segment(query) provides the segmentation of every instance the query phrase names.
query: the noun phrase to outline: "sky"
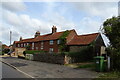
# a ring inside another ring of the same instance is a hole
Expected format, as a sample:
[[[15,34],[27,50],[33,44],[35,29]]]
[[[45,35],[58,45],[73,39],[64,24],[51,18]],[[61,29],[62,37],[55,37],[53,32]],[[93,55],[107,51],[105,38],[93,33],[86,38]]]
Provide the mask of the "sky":
[[[118,2],[117,0],[113,1],[115,2],[107,0],[106,2],[102,1],[101,2],[93,1],[88,1],[90,2],[84,1],[62,1],[54,1],[56,0],[48,1],[50,0],[44,1],[28,1],[30,0],[25,1],[21,0],[16,0],[19,2],[15,2],[8,0],[6,1],[2,0],[4,1],[0,2],[0,31],[0,41],[2,41],[2,43],[9,45],[10,43],[10,31],[12,31],[12,44],[14,40],[15,41],[18,41],[21,35],[23,39],[28,38],[34,37],[34,35],[36,31],[40,31],[40,33],[41,35],[49,33],[51,33],[51,29],[53,25],[57,27],[57,32],[62,31],[74,29],[76,30],[77,34],[81,35],[84,34],[94,33],[98,32],[100,28],[105,20],[112,17],[113,16],[118,16]],[[107,45],[108,40],[103,36],[104,39]]]

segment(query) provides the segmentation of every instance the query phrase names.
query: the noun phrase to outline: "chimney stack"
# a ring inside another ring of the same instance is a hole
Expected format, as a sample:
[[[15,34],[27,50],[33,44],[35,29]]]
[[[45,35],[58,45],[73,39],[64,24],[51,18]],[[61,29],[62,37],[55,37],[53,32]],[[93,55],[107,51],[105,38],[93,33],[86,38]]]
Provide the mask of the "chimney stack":
[[[40,36],[40,32],[38,30],[35,34],[35,37]]]
[[[22,41],[22,37],[20,37],[20,41]]]
[[[53,25],[52,29],[52,33],[58,32],[57,31],[57,30],[56,26]]]

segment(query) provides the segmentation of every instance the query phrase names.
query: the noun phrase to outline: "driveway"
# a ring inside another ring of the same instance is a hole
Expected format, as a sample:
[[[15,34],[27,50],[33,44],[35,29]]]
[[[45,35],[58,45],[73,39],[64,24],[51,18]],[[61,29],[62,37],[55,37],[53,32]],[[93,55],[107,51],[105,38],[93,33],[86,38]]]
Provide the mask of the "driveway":
[[[86,69],[74,69],[63,65],[55,64],[45,63],[43,62],[31,61],[23,59],[21,59],[10,57],[5,57],[1,59],[3,60],[1,61],[6,62],[14,66],[18,69],[36,78],[95,78],[99,75],[98,74],[97,72]]]

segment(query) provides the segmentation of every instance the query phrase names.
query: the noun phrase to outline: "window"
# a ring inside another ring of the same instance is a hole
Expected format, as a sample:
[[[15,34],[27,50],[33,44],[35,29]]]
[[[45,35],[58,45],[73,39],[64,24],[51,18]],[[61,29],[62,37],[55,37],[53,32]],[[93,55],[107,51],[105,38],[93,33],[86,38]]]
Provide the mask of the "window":
[[[34,48],[34,41],[32,44],[32,51]]]
[[[55,49],[51,48],[50,47],[49,52],[53,52],[53,50]]]
[[[41,43],[41,49],[43,49],[43,40]]]
[[[20,44],[18,44],[18,47],[20,47]]]
[[[38,50],[38,47],[36,47],[36,50]]]
[[[23,44],[21,42],[21,47],[23,47]]]
[[[29,44],[30,43],[27,43],[27,47]]]
[[[26,43],[24,43],[24,48],[26,45]]]
[[[54,41],[52,40],[50,40],[50,45],[52,45]]]
[[[57,44],[60,44],[60,40],[57,40]]]

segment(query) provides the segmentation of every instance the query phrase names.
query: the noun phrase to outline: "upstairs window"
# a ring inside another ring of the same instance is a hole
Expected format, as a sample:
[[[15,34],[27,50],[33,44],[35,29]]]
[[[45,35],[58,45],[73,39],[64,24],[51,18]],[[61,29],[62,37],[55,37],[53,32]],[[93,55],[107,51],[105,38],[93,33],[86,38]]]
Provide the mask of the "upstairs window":
[[[57,44],[60,44],[60,40],[57,40]]]
[[[50,40],[50,45],[53,45],[54,41],[52,40]]]

